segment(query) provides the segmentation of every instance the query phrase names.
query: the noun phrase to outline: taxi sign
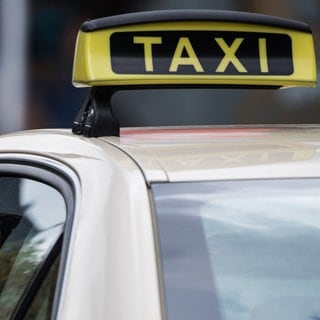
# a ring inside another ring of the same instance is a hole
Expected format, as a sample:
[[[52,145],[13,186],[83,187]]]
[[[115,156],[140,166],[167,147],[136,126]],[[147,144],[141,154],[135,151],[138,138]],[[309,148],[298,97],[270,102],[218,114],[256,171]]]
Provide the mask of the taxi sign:
[[[267,86],[278,87],[301,86],[314,86],[316,82],[316,67],[313,40],[310,28],[305,23],[262,15],[236,12],[172,10],[129,14],[94,20],[84,23],[78,35],[73,72],[73,83],[77,86],[144,86],[171,85],[182,86],[186,85],[225,86]]]

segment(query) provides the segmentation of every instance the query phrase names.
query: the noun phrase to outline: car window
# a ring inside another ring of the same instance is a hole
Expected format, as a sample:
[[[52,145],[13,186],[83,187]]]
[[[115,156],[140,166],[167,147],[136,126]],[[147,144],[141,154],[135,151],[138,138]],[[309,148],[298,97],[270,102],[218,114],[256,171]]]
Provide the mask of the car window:
[[[24,319],[27,320],[35,320],[50,319],[53,301],[56,285],[56,281],[59,264],[60,260],[60,255],[55,260],[40,287],[30,306]]]
[[[152,187],[156,210],[163,275],[164,291],[168,320],[186,319],[263,320],[268,319],[279,320],[288,319],[295,320],[320,318],[319,294],[320,278],[320,201],[319,197],[320,181],[316,179],[265,180],[158,184]]]
[[[23,299],[30,299],[29,294],[29,290],[34,290],[34,282],[39,281],[38,276],[49,259],[53,259],[52,252],[57,252],[56,247],[61,239],[67,212],[66,205],[62,194],[53,187],[42,182],[27,178],[13,177],[8,176],[0,178],[0,274],[0,319],[10,319],[17,311],[17,307],[22,303]],[[57,274],[57,268],[55,268],[54,275],[55,278]],[[44,297],[44,303],[51,304],[46,302]]]

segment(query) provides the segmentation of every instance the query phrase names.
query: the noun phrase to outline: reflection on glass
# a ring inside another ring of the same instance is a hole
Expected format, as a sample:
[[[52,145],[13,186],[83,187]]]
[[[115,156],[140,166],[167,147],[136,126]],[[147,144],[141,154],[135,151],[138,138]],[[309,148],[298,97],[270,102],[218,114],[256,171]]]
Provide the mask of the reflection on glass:
[[[320,319],[320,199],[318,195],[320,188],[320,180],[294,180],[237,181],[198,183],[167,184],[153,185],[160,240],[166,301],[169,320],[183,319],[270,320],[295,320]]]
[[[0,222],[1,229],[0,239],[2,239],[0,250],[0,319],[9,319],[33,278],[61,235],[66,217],[66,207],[65,202],[62,196],[56,189],[43,183],[29,179],[12,177],[0,177]]]
[[[35,297],[24,319],[25,320],[37,320],[50,319],[53,301],[54,294],[56,285],[56,277],[58,270],[60,260],[59,256],[54,262],[49,271],[45,279]]]

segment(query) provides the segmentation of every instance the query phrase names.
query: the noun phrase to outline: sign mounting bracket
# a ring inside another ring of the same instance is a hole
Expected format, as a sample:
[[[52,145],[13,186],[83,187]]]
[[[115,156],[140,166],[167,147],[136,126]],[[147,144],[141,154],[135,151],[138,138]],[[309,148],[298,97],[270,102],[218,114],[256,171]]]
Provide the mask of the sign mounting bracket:
[[[119,136],[120,132],[120,126],[118,121],[115,117],[112,109],[111,102],[111,97],[116,91],[114,87],[93,87],[91,90],[89,95],[82,106],[76,117],[72,127],[72,131],[74,134],[81,135],[88,137],[111,136]]]

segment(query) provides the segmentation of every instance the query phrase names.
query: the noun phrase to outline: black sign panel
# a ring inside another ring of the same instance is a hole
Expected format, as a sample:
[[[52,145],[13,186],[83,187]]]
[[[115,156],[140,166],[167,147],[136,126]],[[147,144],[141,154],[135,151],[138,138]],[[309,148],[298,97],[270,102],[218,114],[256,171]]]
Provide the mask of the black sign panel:
[[[112,34],[110,38],[111,62],[112,70],[118,74],[195,75],[291,75],[293,71],[292,44],[291,39],[288,35],[280,34],[246,32],[198,31],[147,31],[143,32],[117,32]]]

